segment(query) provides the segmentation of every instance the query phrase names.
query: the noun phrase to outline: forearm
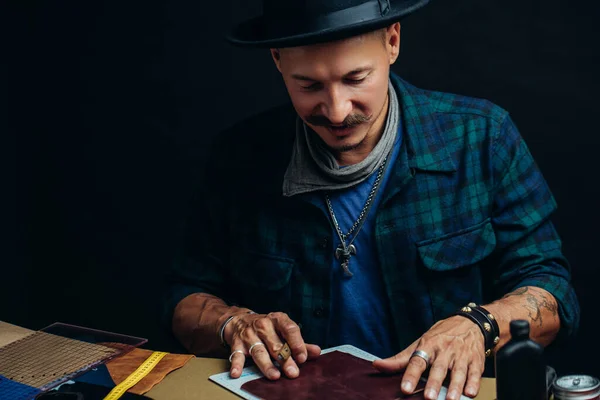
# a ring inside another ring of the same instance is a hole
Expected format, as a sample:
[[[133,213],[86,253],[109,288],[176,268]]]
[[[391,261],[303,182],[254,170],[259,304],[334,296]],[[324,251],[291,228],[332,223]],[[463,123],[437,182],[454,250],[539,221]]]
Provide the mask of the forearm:
[[[555,297],[545,290],[537,287],[529,286],[519,288],[512,292],[506,295],[501,299],[484,306],[496,319],[498,323],[500,331],[500,341],[496,350],[503,346],[510,338],[510,321],[518,319],[527,320],[530,324],[530,337],[535,341],[545,346],[551,343],[556,336],[560,328],[560,319],[558,313],[558,306]]]
[[[241,308],[234,306],[229,306],[221,299],[213,295],[202,293],[197,293],[186,297],[179,302],[174,312],[172,324],[173,332],[177,338],[187,350],[194,354],[208,354],[216,356],[224,356],[228,353],[222,345],[220,339],[219,332],[222,325],[230,316],[235,315],[248,313],[248,309]]]

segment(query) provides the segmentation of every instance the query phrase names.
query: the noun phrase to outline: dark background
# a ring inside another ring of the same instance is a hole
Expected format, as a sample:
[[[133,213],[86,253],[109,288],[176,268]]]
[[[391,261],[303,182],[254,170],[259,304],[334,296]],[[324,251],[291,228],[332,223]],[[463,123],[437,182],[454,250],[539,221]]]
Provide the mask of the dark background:
[[[0,319],[36,330],[57,321],[146,337],[153,349],[177,350],[172,338],[158,325],[158,287],[174,253],[184,209],[205,156],[207,140],[219,130],[251,114],[287,100],[285,89],[267,51],[232,48],[221,37],[231,24],[261,12],[259,0],[106,2],[72,1],[22,1],[6,3],[0,70],[1,118],[2,199],[8,203],[2,212],[3,261],[0,267]],[[599,376],[597,334],[592,328],[599,304],[596,296],[599,211],[597,104],[599,62],[596,27],[599,10],[592,2],[515,0],[438,0],[403,22],[401,54],[393,69],[416,86],[487,98],[511,112],[560,205],[553,219],[564,242],[564,250],[573,267],[573,281],[581,302],[582,320],[578,338],[556,366],[559,373],[578,372]]]

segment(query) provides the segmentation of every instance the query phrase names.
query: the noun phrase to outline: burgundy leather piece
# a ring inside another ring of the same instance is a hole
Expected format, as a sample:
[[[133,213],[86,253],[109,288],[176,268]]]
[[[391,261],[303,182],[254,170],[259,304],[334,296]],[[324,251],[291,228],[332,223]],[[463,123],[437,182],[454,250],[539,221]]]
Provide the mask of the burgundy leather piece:
[[[386,400],[405,399],[418,400],[423,399],[422,392],[425,384],[420,384],[415,395],[405,396],[400,392],[401,374],[389,375],[380,373],[374,369],[371,362],[343,352],[335,351],[323,355],[300,366],[300,376],[295,379],[288,379],[282,373],[282,378],[276,381],[271,381],[264,377],[243,384],[241,388],[256,396],[266,400],[295,399],[293,400],[316,399],[335,399],[354,400],[377,399]]]

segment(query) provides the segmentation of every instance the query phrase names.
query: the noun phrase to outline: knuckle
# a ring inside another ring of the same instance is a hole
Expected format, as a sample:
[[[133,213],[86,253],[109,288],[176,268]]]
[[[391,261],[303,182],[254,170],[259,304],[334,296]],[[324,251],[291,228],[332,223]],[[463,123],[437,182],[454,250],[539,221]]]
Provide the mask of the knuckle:
[[[468,373],[468,377],[469,381],[474,382],[475,382],[479,381],[482,375],[482,374],[481,370],[477,369],[470,369]]]
[[[234,357],[234,359],[232,361],[232,367],[237,367],[241,369],[244,365],[244,359],[240,357]]]
[[[446,374],[448,370],[446,366],[439,364],[435,364],[431,367],[430,372],[430,374],[439,375],[444,375]]]
[[[483,366],[478,363],[474,362],[469,366],[468,370],[468,374],[469,378],[475,378],[479,379],[482,375],[483,371]]]
[[[406,370],[403,376],[403,380],[404,379],[414,383],[419,381],[420,375],[413,372]]]
[[[255,348],[254,348],[252,352],[252,356],[255,357],[261,357],[268,356],[268,353],[265,346],[259,346]]]
[[[427,348],[431,348],[430,343],[434,341],[432,337],[430,337],[430,333],[428,332],[424,334],[423,335],[419,340],[419,345],[418,343],[417,349]]]
[[[253,325],[256,330],[263,330],[268,328],[271,324],[270,320],[266,318],[258,318],[253,321]]]
[[[426,367],[426,365],[425,360],[419,357],[411,357],[409,360],[408,365],[414,367],[412,368],[423,369],[423,371]]]
[[[481,375],[478,373],[473,373],[475,374],[469,373],[466,380],[469,384],[473,385],[477,385],[479,384]]]
[[[288,344],[292,352],[299,352],[303,351],[305,347],[303,343],[295,343],[294,345],[290,345]]]
[[[466,367],[461,366],[457,366],[452,370],[452,374],[453,378],[460,378],[464,379],[467,375],[468,371]]]
[[[282,312],[272,312],[268,314],[267,317],[273,320],[279,321],[280,319],[284,318],[288,318],[287,314]]]
[[[292,323],[287,324],[284,329],[287,334],[294,334],[300,332],[300,329],[298,325],[292,322]]]
[[[238,339],[243,342],[249,342],[251,335],[252,337],[254,333],[252,329],[247,329],[249,328],[245,327],[236,332],[234,332],[234,338]]]

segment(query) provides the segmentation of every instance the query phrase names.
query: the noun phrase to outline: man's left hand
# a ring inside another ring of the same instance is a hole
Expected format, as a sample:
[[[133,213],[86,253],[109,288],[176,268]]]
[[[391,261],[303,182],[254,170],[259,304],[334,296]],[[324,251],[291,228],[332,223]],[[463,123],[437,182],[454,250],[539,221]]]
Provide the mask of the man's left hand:
[[[405,370],[401,384],[402,393],[409,394],[413,392],[423,373],[429,368],[429,372],[424,393],[425,400],[436,400],[446,376],[450,371],[450,382],[448,389],[447,400],[458,400],[463,392],[468,397],[475,397],[478,393],[485,362],[485,339],[479,327],[468,319],[460,316],[454,316],[437,323],[419,339],[404,350],[393,357],[376,361],[372,364],[381,372],[392,373]],[[416,350],[424,351],[429,357],[429,366],[423,358],[416,356],[411,357]]]

